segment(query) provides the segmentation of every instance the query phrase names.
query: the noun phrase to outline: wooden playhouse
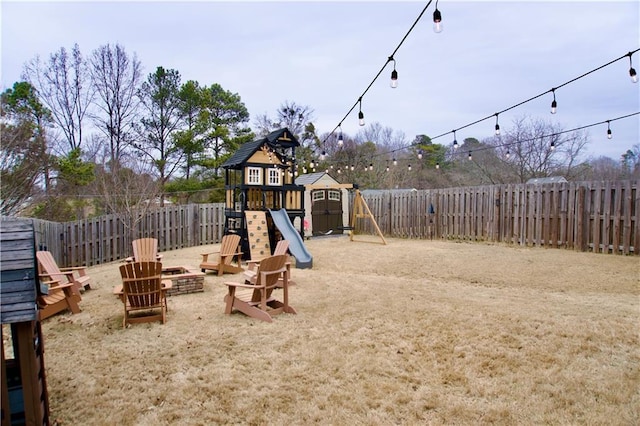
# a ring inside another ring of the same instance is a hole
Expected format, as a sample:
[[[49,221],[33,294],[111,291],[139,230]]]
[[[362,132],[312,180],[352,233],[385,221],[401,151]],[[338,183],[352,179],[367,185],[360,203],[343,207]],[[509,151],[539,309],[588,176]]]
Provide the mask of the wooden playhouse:
[[[243,144],[222,166],[225,171],[225,215],[224,234],[240,234],[242,251],[245,258],[249,256],[253,245],[249,240],[253,233],[247,230],[248,225],[262,228],[259,232],[265,232],[263,225],[267,227],[268,246],[274,247],[277,237],[273,222],[268,212],[272,210],[286,211],[290,221],[295,224],[299,234],[303,235],[304,201],[304,187],[296,184],[295,172],[296,168],[295,149],[301,145],[286,127],[270,133],[265,137]],[[247,223],[246,212],[264,212],[265,224],[261,224],[261,219]]]
[[[30,221],[2,219],[0,223],[0,315],[2,327],[1,369],[0,373],[2,385],[1,394],[2,407],[1,416],[1,426],[26,424],[31,425],[49,425],[49,409],[44,360],[43,337],[37,307],[37,299],[39,295],[39,283],[33,226]]]

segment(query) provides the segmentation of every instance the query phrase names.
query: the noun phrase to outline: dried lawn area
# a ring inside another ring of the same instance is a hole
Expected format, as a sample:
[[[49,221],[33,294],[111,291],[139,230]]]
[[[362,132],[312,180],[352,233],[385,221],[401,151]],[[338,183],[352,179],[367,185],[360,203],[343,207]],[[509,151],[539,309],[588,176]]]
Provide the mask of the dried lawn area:
[[[62,314],[43,321],[51,418],[62,425],[89,424],[93,425],[328,424],[386,425],[393,424],[640,424],[640,265],[637,257],[592,254],[555,249],[525,248],[479,243],[390,239],[387,245],[352,242],[346,236],[313,239],[305,243],[314,257],[313,269],[292,271],[297,286],[291,288],[291,302],[299,315],[279,315],[270,325],[239,314],[224,315],[224,282],[235,277],[207,275],[204,292],[170,297],[167,324],[139,324],[122,330],[122,305],[110,292],[119,282],[118,263],[89,268],[96,285],[83,296],[81,315]],[[216,249],[216,245],[164,252],[163,264],[168,265],[198,265],[200,252]]]

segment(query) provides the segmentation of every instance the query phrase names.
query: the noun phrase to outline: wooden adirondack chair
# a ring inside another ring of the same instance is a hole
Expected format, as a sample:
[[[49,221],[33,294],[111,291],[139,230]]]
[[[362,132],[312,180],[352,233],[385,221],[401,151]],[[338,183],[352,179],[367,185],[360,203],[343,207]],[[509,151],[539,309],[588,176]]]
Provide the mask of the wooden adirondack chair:
[[[255,284],[245,284],[230,282],[225,282],[229,291],[224,299],[226,303],[225,314],[231,314],[235,309],[251,317],[272,323],[272,316],[285,312],[295,314],[296,310],[288,304],[288,275],[286,265],[287,255],[278,255],[262,259],[258,268],[256,282]],[[283,277],[283,301],[275,300],[272,293],[282,275]]]
[[[74,292],[74,283],[59,284],[59,281],[45,281],[41,284],[48,286],[47,293],[39,296],[37,301],[41,321],[55,314],[65,310],[69,310],[74,314],[81,313],[78,303],[80,300],[80,296]]]
[[[290,260],[288,256],[289,241],[285,240],[279,240],[274,250],[273,255],[287,255],[287,261],[285,264],[287,268],[287,272],[289,275],[289,287],[296,284],[290,280],[291,274],[290,272],[291,264]],[[247,262],[248,269],[244,273],[245,283],[249,283],[254,284],[257,276],[257,268],[261,261],[253,261],[251,260]],[[281,277],[279,280],[278,287],[282,287],[283,278]]]
[[[132,262],[121,265],[119,269],[122,278],[121,299],[124,304],[124,312],[123,327],[133,323],[161,321],[163,325],[166,321],[167,301],[165,292],[173,286],[171,280],[161,280],[162,266],[161,262]],[[132,315],[134,312],[141,315]],[[114,293],[119,294],[115,289]]]
[[[218,276],[222,276],[225,272],[234,274],[245,271],[240,264],[242,253],[240,250],[240,236],[235,234],[224,235],[221,242],[220,251],[207,253],[201,253],[202,261],[199,266],[202,272],[206,272],[206,270],[216,270]],[[217,259],[212,259],[208,258],[211,256],[217,254]],[[233,265],[234,259],[236,263]]]
[[[69,283],[74,284],[74,291],[79,297],[79,292],[88,289],[90,289],[91,279],[87,274],[86,267],[81,267],[59,268],[50,251],[37,251],[36,256],[38,263],[40,278],[46,281],[58,281],[62,285]]]
[[[161,261],[163,255],[158,253],[158,240],[154,238],[143,238],[132,241],[133,256],[126,258],[125,261],[130,262],[139,262],[146,261],[150,262]]]

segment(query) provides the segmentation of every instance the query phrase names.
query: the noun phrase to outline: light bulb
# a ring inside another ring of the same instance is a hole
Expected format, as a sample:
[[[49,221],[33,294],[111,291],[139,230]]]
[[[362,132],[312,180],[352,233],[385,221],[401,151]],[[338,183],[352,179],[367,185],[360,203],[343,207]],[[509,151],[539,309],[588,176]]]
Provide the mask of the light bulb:
[[[343,145],[344,141],[342,131],[340,130],[338,137],[338,145],[341,146]]]
[[[393,158],[393,164],[394,166],[397,165],[397,161],[396,158]]]
[[[442,20],[441,12],[436,8],[433,14],[433,29],[435,33],[439,33],[442,32],[443,28],[441,20]]]
[[[469,161],[473,160],[472,159],[472,153],[470,150],[468,156]]]
[[[364,126],[365,124],[364,115],[362,111],[360,111],[358,115],[359,120],[359,124],[360,126]]]
[[[440,168],[440,166],[439,162],[437,162],[435,168],[438,169]]]
[[[629,73],[632,83],[637,83],[638,81],[638,77],[635,69],[632,67],[631,69],[630,67]]]
[[[398,74],[396,70],[394,69],[391,74],[391,80],[390,84],[391,88],[397,88],[398,84]]]
[[[557,111],[557,103],[555,99],[552,101],[551,108],[551,114],[555,114]]]
[[[408,170],[411,171],[411,168],[412,170],[410,163],[408,166]]]
[[[499,124],[496,124],[495,127],[495,133],[496,135],[500,135],[500,128]]]
[[[608,139],[612,139],[612,133],[611,129],[608,129],[607,132],[607,137]]]

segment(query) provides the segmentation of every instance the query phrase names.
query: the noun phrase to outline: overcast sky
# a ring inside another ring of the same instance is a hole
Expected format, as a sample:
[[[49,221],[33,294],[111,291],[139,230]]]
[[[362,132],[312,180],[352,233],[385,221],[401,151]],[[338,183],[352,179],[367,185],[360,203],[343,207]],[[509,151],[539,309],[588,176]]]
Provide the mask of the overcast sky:
[[[39,54],[45,60],[52,52],[78,44],[85,56],[101,45],[118,43],[142,62],[145,76],[160,66],[179,70],[183,82],[194,79],[202,85],[219,84],[225,89],[240,95],[253,119],[262,113],[274,116],[277,109],[286,100],[313,108],[318,134],[333,130],[376,76],[428,2],[424,1],[322,1],[241,2],[91,1],[42,2],[1,0],[2,54],[0,89],[4,90],[20,79],[23,64]],[[577,2],[463,1],[439,0],[444,31],[436,35],[432,28],[433,2],[395,55],[399,88],[390,89],[391,65],[386,68],[361,100],[366,123],[376,122],[405,133],[408,144],[418,133],[435,137],[489,116],[563,84],[640,47],[640,1]],[[558,113],[552,116],[549,111],[553,95],[549,94],[499,115],[501,129],[508,129],[515,118],[526,116],[559,124],[567,130],[612,119],[640,111],[640,83],[632,84],[629,75],[629,59],[625,58],[557,90]],[[606,123],[589,129],[589,156],[605,155],[615,159],[640,141],[640,115],[610,123],[614,138],[606,139]],[[456,132],[458,141],[470,136],[480,139],[493,136],[494,118]],[[358,130],[356,109],[343,121],[342,131],[353,136]],[[632,55],[633,67],[640,72],[640,51]],[[446,134],[433,142],[450,144],[454,136]]]

